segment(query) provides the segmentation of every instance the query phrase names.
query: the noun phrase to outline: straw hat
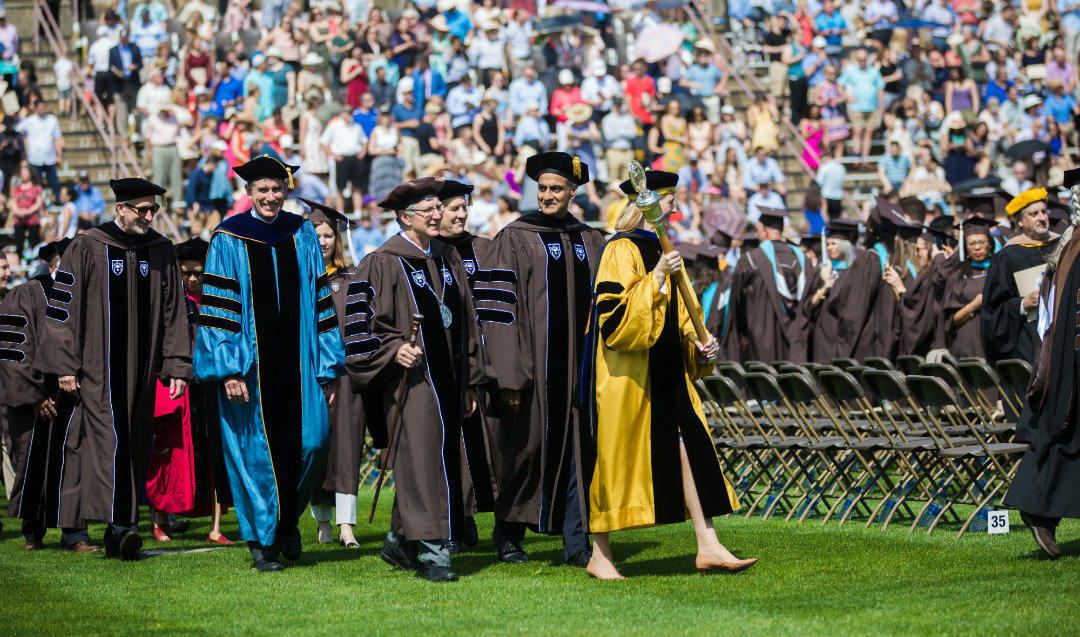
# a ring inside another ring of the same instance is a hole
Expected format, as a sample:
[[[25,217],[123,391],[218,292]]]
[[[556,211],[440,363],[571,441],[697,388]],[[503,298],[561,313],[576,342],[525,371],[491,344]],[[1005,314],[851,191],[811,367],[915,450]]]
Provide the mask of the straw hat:
[[[301,60],[300,62],[302,66],[316,66],[320,65],[324,62],[324,58],[316,52],[312,51],[306,54]]]
[[[711,53],[716,53],[716,45],[712,39],[705,37],[697,40],[694,44],[694,49],[698,49],[707,51]]]
[[[436,31],[447,33],[449,32],[449,27],[445,15],[440,13],[430,19],[427,23],[430,28]]]
[[[438,0],[436,4],[436,8],[440,13],[444,13],[456,8],[457,4],[455,0]]]
[[[590,105],[583,103],[575,103],[566,107],[564,112],[569,120],[576,124],[581,124],[591,120],[594,111]]]

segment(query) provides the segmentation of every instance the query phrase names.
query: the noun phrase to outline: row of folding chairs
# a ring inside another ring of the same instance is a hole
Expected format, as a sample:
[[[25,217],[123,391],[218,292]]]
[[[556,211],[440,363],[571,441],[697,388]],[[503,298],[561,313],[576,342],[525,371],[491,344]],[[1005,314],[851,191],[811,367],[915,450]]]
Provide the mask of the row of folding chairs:
[[[924,526],[928,535],[944,521],[959,525],[958,538],[971,528],[984,530],[988,513],[1003,496],[1027,446],[1015,441],[1015,425],[1031,368],[1023,361],[1004,361],[993,368],[981,359],[950,360],[938,354],[929,360],[903,356],[895,365],[886,359],[838,360],[829,365],[719,361],[713,374],[696,383],[710,420],[715,447],[736,489],[746,517],[783,515],[786,520],[820,519],[822,524],[863,519],[866,527],[878,523],[883,529],[903,518],[910,532]]]

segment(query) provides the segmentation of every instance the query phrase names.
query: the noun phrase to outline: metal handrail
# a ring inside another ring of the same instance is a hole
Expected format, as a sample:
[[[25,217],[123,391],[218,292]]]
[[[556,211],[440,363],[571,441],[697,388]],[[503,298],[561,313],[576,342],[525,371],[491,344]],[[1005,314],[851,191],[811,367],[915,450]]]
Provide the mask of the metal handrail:
[[[801,152],[792,145],[791,141],[796,140],[803,150],[809,148],[805,139],[791,120],[781,115],[780,120],[781,127],[786,128],[788,134],[784,136],[783,143],[796,159],[811,180],[815,177],[814,172],[805,161],[802,156]],[[747,84],[742,75],[736,73],[731,61],[734,52],[726,37],[713,38],[724,51],[723,61],[728,68],[730,73],[748,94],[752,94],[748,89]],[[755,90],[766,95],[769,100],[775,104],[775,100],[753,72],[747,74]],[[861,209],[848,192],[844,191],[844,200],[858,218],[861,218]]]
[[[85,90],[72,91],[78,95],[90,119],[95,126],[110,155],[110,173],[112,177],[138,175],[141,171],[135,155],[128,146],[115,143],[115,125],[107,116],[107,110],[92,90],[88,99]],[[66,52],[67,47],[55,17],[43,0],[34,0],[35,23],[45,28],[35,29],[35,53],[40,47],[39,32],[44,31],[48,43],[55,53]],[[164,225],[166,230],[179,242],[181,238],[178,227],[168,214],[154,216],[154,225],[158,230]],[[83,69],[78,65],[74,65],[79,86],[85,86],[86,78]]]

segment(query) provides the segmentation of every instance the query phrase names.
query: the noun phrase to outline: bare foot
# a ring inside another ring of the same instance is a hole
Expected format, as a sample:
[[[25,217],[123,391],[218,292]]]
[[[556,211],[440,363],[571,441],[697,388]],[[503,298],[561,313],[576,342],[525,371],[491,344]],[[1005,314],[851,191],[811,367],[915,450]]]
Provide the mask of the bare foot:
[[[586,571],[589,576],[596,579],[605,580],[618,580],[627,579],[616,568],[612,563],[597,557],[595,552],[587,565]]]
[[[714,571],[733,573],[739,572],[748,568],[757,562],[757,558],[739,559],[734,558],[728,561],[717,556],[698,553],[695,562],[698,570],[703,573]]]

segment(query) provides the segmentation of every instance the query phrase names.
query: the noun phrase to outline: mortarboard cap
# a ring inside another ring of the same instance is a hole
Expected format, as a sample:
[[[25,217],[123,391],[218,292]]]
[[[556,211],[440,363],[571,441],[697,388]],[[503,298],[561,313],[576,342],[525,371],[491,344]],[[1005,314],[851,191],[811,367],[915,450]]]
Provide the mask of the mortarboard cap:
[[[1064,171],[1063,182],[1063,187],[1071,189],[1074,185],[1080,184],[1080,168],[1075,168]]]
[[[269,155],[264,154],[256,157],[244,164],[233,168],[234,172],[249,183],[262,178],[280,179],[286,182],[289,189],[295,188],[293,176],[300,168],[288,165]]]
[[[665,192],[673,192],[678,182],[678,174],[664,171],[646,170],[646,187],[650,190],[660,193]],[[619,184],[620,191],[629,196],[635,196],[639,194],[631,181],[628,179]]]
[[[859,221],[845,218],[839,218],[828,221],[825,227],[824,232],[825,237],[835,237],[849,241],[853,245],[857,244],[860,235],[859,226]]]
[[[178,261],[197,261],[204,262],[206,261],[209,243],[197,236],[174,246],[174,250]]]
[[[971,217],[960,224],[964,235],[977,234],[982,234],[991,235],[991,229],[997,225],[995,221],[979,217]]]
[[[801,235],[799,246],[801,248],[807,249],[816,253],[820,253],[822,241],[822,235],[815,233]]]
[[[377,205],[381,208],[392,211],[400,212],[417,202],[430,197],[438,197],[445,182],[442,178],[432,177],[424,177],[408,181],[397,186]]]
[[[759,222],[766,227],[772,229],[783,230],[785,222],[787,218],[787,214],[786,210],[763,207],[759,207],[760,215]]]
[[[722,249],[728,249],[731,245],[733,236],[721,229],[716,229],[709,238],[709,243]]]
[[[1004,196],[996,192],[987,194],[977,194],[967,195],[963,197],[961,202],[963,208],[966,212],[976,214],[987,219],[993,219],[997,217],[999,212],[1004,210],[1008,201]]]
[[[536,182],[544,173],[552,173],[562,176],[572,183],[579,186],[589,182],[590,178],[587,165],[581,162],[579,158],[566,153],[553,151],[532,156],[526,161],[526,175]]]
[[[165,195],[166,189],[148,180],[138,177],[131,178],[111,179],[110,186],[115,196],[116,201],[121,202],[126,202],[145,197],[153,197]]]
[[[452,180],[445,180],[438,194],[441,201],[446,201],[458,197],[465,197],[471,195],[474,190],[474,185],[466,184]]]
[[[755,232],[747,232],[742,234],[738,237],[742,242],[742,246],[744,250],[752,249],[760,244],[760,240],[758,234]]]
[[[38,252],[38,259],[48,263],[54,258],[61,257],[72,240],[69,238],[65,238],[58,241],[51,242],[41,247]]]
[[[333,208],[309,199],[298,197],[297,199],[309,207],[308,220],[313,224],[319,222],[326,223],[336,230],[339,222],[344,222],[348,223],[348,219],[345,215]]]
[[[910,240],[916,238],[922,233],[923,227],[908,220],[904,216],[899,206],[881,197],[877,197],[875,207],[871,210],[868,221],[868,226],[883,237],[887,238],[899,234],[903,239]]]

